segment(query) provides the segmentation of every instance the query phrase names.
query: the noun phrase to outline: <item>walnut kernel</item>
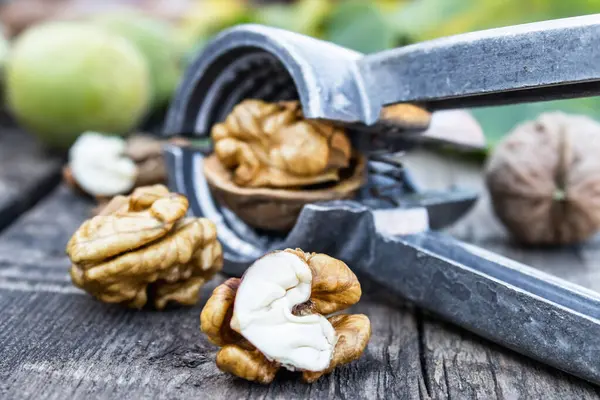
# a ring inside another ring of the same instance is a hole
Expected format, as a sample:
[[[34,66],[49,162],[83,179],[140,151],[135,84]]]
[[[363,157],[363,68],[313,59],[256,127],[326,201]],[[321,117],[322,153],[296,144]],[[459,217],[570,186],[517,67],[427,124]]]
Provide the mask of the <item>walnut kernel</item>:
[[[250,266],[241,279],[232,278],[216,288],[201,313],[201,329],[208,337],[211,342],[221,347],[216,359],[217,367],[224,371],[245,379],[265,384],[271,382],[281,367],[294,371],[301,371],[304,382],[313,382],[337,367],[359,358],[365,349],[371,334],[370,320],[364,315],[343,315],[325,316],[344,310],[359,301],[361,294],[361,287],[356,277],[344,263],[326,255],[288,249],[267,254]]]
[[[141,308],[147,303],[149,296],[157,309],[163,309],[169,301],[187,305],[195,304],[201,287],[221,269],[223,263],[221,246],[217,239],[215,225],[207,219],[185,217],[188,207],[188,200],[179,194],[169,193],[168,189],[161,185],[137,188],[130,196],[117,196],[96,216],[84,222],[71,238],[67,246],[67,253],[72,263],[71,276],[74,284],[100,300],[109,303],[121,303],[134,308]]]

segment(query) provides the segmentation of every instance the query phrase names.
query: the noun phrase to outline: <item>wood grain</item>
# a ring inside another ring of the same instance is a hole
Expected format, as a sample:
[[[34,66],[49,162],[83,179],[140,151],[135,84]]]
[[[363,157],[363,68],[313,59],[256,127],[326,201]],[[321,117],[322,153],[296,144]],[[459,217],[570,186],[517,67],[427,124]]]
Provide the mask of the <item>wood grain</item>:
[[[432,398],[441,399],[598,399],[600,392],[597,387],[500,347],[465,331],[424,314],[422,338],[424,344],[426,379]]]
[[[44,196],[59,182],[60,164],[59,158],[45,153],[41,145],[26,133],[14,127],[7,117],[0,112],[0,231],[16,219],[20,214],[28,209],[37,201]]]

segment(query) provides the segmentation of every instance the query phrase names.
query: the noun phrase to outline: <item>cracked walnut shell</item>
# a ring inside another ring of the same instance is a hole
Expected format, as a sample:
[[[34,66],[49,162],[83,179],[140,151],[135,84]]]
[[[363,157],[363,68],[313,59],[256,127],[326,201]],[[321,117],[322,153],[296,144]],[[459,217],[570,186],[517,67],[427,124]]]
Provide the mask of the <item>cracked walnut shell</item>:
[[[583,241],[595,234],[600,226],[600,133],[600,124],[588,117],[553,112],[540,115],[538,119],[518,126],[498,145],[487,166],[486,180],[495,213],[517,241],[525,244],[540,245],[572,244]]]
[[[218,368],[244,379],[265,384],[272,382],[281,367],[294,371],[301,371],[303,380],[307,382],[313,382],[336,368],[359,358],[365,349],[371,334],[370,320],[364,315],[332,314],[346,309],[359,301],[361,294],[360,284],[352,271],[341,261],[325,255],[288,249],[267,254],[250,266],[241,279],[231,278],[215,289],[201,313],[201,329],[211,342],[221,347],[215,359]]]
[[[233,172],[233,181],[237,186],[248,187],[293,188],[327,182],[335,182],[340,180],[339,170],[349,167],[352,150],[350,142],[344,130],[322,121],[304,119],[300,104],[296,101],[269,103],[258,100],[245,100],[236,106],[223,122],[213,126],[211,133],[214,143],[215,153],[222,164]]]
[[[100,214],[84,222],[73,235],[67,245],[67,253],[72,263],[71,276],[74,284],[105,303],[120,303],[135,308],[142,308],[149,299],[157,309],[164,309],[169,301],[187,305],[196,304],[200,288],[222,268],[222,248],[217,239],[215,225],[207,219],[185,217],[188,207],[188,201],[184,196],[170,192],[162,184],[135,189],[130,196],[115,196],[104,208]]]
[[[224,121],[214,126],[211,133],[214,144],[215,152],[204,160],[203,171],[212,193],[217,201],[235,213],[239,218],[252,227],[274,232],[286,232],[293,228],[303,207],[311,203],[353,198],[365,181],[365,157],[353,151],[349,140],[344,130],[324,121],[305,119],[298,101],[269,103],[258,100],[245,100],[236,106]]]

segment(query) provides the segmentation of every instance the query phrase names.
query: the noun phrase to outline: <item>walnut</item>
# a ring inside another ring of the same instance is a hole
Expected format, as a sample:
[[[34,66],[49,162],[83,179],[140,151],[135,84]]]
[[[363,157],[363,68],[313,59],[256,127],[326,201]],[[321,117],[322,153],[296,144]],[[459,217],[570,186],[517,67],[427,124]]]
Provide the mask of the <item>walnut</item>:
[[[569,115],[559,112],[541,114],[536,121],[527,122],[517,127],[500,143],[491,157],[486,168],[486,180],[495,213],[515,238],[524,244],[541,245],[570,244],[586,240],[597,231],[600,225],[600,133],[600,124],[585,116]]]
[[[63,172],[63,176],[69,185],[94,196],[109,196],[129,192],[134,186],[138,173],[135,163],[124,155],[126,144],[122,138],[115,136],[109,136],[94,132],[86,132],[81,135],[69,150],[69,169]]]
[[[283,233],[292,229],[303,207],[311,203],[352,198],[365,182],[366,158],[353,150],[346,134],[343,130],[323,121],[305,119],[298,101],[269,103],[258,100],[246,100],[236,106],[224,122],[215,125],[211,131],[215,152],[204,160],[203,171],[212,193],[217,201],[235,213],[239,218],[252,227],[269,231]]]
[[[135,134],[125,139],[92,132],[86,132],[80,136],[70,150],[69,164],[63,168],[63,181],[78,193],[85,194],[96,197],[99,203],[103,203],[105,199],[120,194],[130,193],[133,188],[165,183],[167,179],[167,173],[163,155],[163,145],[168,142],[182,146],[190,143],[182,138],[172,138],[164,141],[142,133]]]
[[[389,105],[383,108],[380,114],[380,120],[389,124],[395,125],[403,129],[426,130],[432,121],[432,114],[424,108],[415,105],[404,103],[395,104]]]
[[[306,253],[299,249],[268,253],[250,266],[241,279],[232,278],[216,288],[201,313],[201,329],[211,342],[221,347],[216,358],[218,368],[242,378],[265,384],[272,382],[281,367],[294,371],[301,371],[304,382],[312,382],[329,373],[337,366],[348,363],[360,357],[369,341],[371,333],[370,320],[364,315],[342,315],[326,316],[348,308],[359,301],[361,294],[360,284],[352,271],[341,261],[323,254]]]
[[[167,179],[167,172],[163,154],[163,147],[165,143],[171,143],[180,146],[190,145],[189,141],[183,138],[176,137],[165,140],[158,139],[150,135],[140,133],[127,137],[127,145],[125,151],[125,155],[129,158],[134,161],[138,169],[138,173],[136,181],[134,185],[136,187],[165,183]]]
[[[297,101],[274,103],[268,103],[258,100],[246,100],[236,106],[223,123],[214,125],[211,133],[217,157],[224,166],[233,171],[233,180],[238,186],[285,188],[303,186],[319,183],[340,181],[339,170],[349,167],[352,150],[349,139],[343,130],[325,122],[304,119],[300,105]]]
[[[163,184],[135,189],[130,196],[116,196],[103,208],[99,215],[85,221],[73,235],[67,245],[67,253],[72,263],[71,276],[74,284],[106,303],[120,303],[135,308],[141,308],[146,304],[149,296],[157,309],[163,309],[170,300],[185,305],[196,304],[199,289],[223,267],[222,248],[217,239],[215,225],[207,219],[185,217],[188,207],[188,201],[184,196],[170,192]]]

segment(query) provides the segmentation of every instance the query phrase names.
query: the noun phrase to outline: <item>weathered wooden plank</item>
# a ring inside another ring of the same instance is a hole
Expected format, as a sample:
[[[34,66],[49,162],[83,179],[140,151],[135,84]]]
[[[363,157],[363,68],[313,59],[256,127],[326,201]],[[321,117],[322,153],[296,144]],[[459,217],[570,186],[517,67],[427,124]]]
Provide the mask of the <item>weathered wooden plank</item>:
[[[0,398],[133,398],[334,398],[384,398],[417,399],[426,395],[420,361],[417,322],[413,310],[366,282],[364,299],[350,311],[366,313],[372,321],[373,335],[365,356],[312,385],[302,384],[293,373],[282,373],[275,384],[266,387],[252,384],[221,373],[214,364],[216,348],[208,343],[199,330],[199,313],[210,292],[223,278],[213,281],[204,290],[199,304],[195,307],[171,309],[165,312],[125,310],[119,307],[101,304],[72,286],[68,277],[68,261],[64,254],[64,246],[70,235],[88,214],[90,205],[75,198],[65,187],[61,187],[0,236],[0,374]]]
[[[13,125],[6,116],[0,115],[0,231],[46,194],[59,182],[60,172],[60,161],[57,157],[46,154],[37,140]]]
[[[411,309],[365,282],[365,299],[352,311],[367,313],[373,322],[373,338],[363,358],[313,385],[305,385],[295,380],[295,374],[283,373],[275,384],[264,387],[241,381],[220,373],[214,366],[215,348],[205,341],[198,329],[198,318],[202,305],[211,290],[219,281],[212,282],[203,293],[203,299],[196,307],[175,309],[165,312],[131,311],[98,303],[71,285],[67,274],[68,262],[64,255],[64,247],[69,236],[88,214],[90,206],[62,187],[0,236],[0,303],[3,307],[0,317],[0,398],[112,398],[116,397],[171,398],[199,397],[206,398],[306,398],[420,398],[475,398],[596,398],[597,389],[588,384],[484,341],[459,329],[427,317],[416,318]],[[505,241],[486,228],[475,212],[464,221],[473,218],[472,228],[454,227],[454,233],[468,239],[466,232],[489,248],[490,243],[502,246]],[[539,251],[539,261],[544,264],[556,255],[545,256]],[[465,175],[445,166],[459,178]]]
[[[535,399],[556,400],[579,399],[596,399],[600,397],[600,389],[590,384],[507,350],[453,326],[438,321],[428,316],[423,316],[423,343],[427,375],[426,382],[433,399]]]

